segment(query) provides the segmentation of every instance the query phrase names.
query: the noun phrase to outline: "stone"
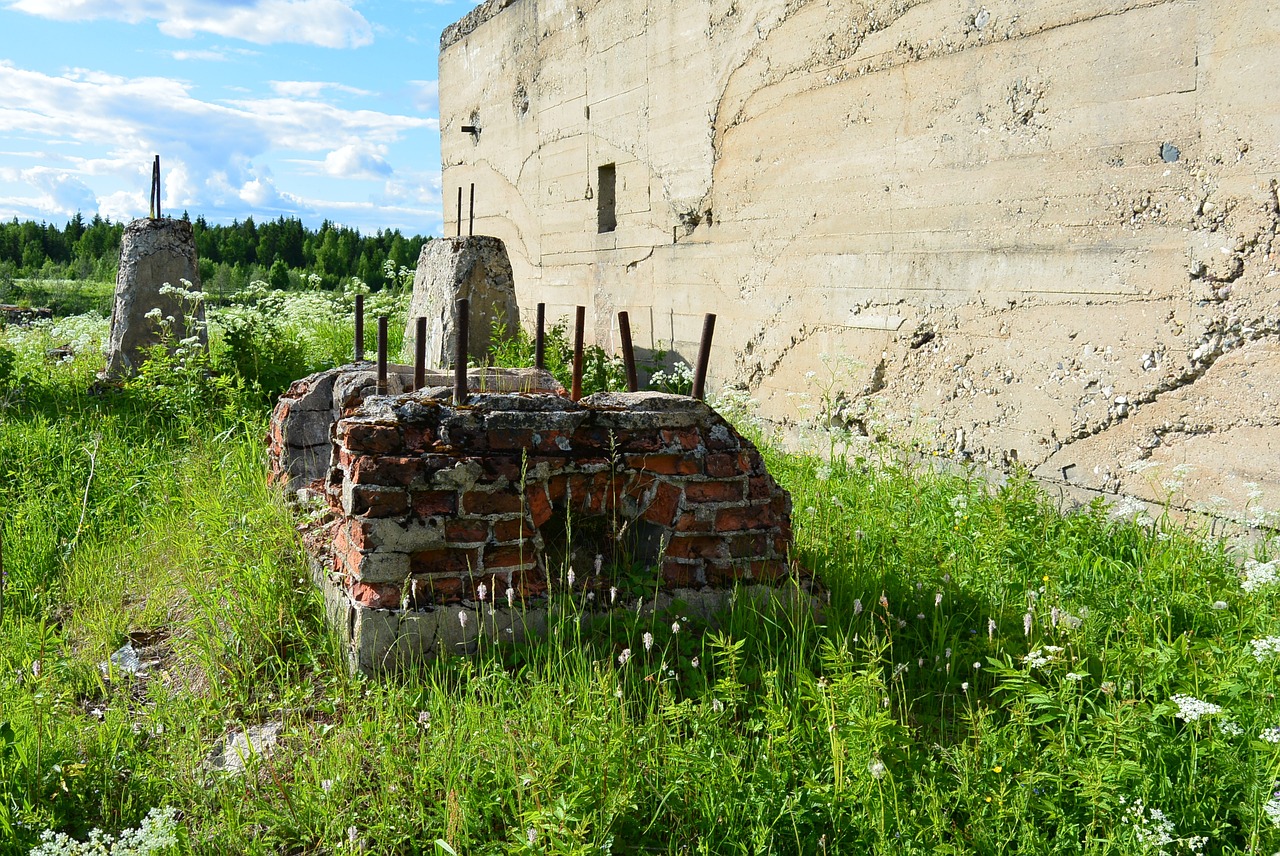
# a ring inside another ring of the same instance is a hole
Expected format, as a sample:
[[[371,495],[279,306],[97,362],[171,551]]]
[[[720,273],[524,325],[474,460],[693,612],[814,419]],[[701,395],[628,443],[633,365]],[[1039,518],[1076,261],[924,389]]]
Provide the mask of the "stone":
[[[470,315],[468,336],[469,354],[477,363],[487,363],[495,322],[511,333],[518,328],[519,318],[511,266],[504,241],[488,235],[434,239],[423,246],[417,265],[404,342],[403,360],[412,365],[418,316],[427,318],[426,366],[429,370],[453,366],[455,300],[462,298],[470,299]]]
[[[249,727],[246,731],[233,732],[218,742],[205,760],[205,768],[214,772],[232,775],[240,775],[244,773],[251,758],[265,758],[271,755],[278,743],[280,733],[283,728],[283,721],[274,721]]]
[[[147,350],[165,341],[173,352],[183,340],[193,337],[200,348],[208,348],[203,301],[186,297],[187,293],[201,291],[196,247],[191,224],[184,220],[140,219],[128,224],[123,233],[117,281],[106,353],[106,375],[114,377],[134,374],[146,357]]]

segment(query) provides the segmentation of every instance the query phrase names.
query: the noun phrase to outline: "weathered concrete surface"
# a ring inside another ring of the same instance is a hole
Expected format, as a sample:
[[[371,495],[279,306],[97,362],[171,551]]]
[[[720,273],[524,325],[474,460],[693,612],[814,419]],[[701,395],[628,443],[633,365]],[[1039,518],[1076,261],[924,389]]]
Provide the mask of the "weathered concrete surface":
[[[404,342],[403,360],[412,364],[416,335],[416,318],[428,318],[426,366],[431,369],[449,368],[453,365],[455,300],[469,298],[468,350],[471,357],[482,364],[487,363],[494,321],[512,331],[520,324],[510,262],[503,241],[488,235],[435,239],[423,245],[417,265]]]
[[[474,182],[483,206],[475,227],[506,241],[523,307],[545,300],[553,319],[584,303],[597,342],[613,346],[615,313],[628,309],[638,346],[666,344],[692,358],[704,311],[720,314],[710,385],[741,385],[759,399],[764,416],[803,421],[839,410],[848,426],[931,450],[1005,467],[1015,459],[1047,478],[1082,483],[1247,519],[1280,506],[1280,425],[1266,359],[1280,332],[1276,234],[1280,221],[1280,103],[1272,95],[1280,64],[1280,6],[1266,0],[1222,4],[1174,0],[871,0],[582,0],[490,0],[443,34],[440,65],[444,192]],[[599,168],[614,165],[617,228],[600,232]]]
[[[134,373],[145,358],[148,349],[160,343],[167,333],[171,351],[191,336],[199,347],[208,347],[203,302],[183,299],[182,290],[200,291],[200,281],[196,248],[191,223],[182,220],[140,219],[127,224],[123,234],[110,330],[106,350],[106,370],[108,375],[116,376]],[[147,317],[157,309],[160,317]]]

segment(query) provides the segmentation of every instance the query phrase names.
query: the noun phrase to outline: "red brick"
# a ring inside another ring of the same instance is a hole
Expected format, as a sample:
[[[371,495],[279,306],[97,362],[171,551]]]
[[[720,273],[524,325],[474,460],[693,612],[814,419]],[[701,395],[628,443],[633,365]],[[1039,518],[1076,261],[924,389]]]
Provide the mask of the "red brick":
[[[346,470],[355,484],[371,484],[389,486],[407,486],[419,478],[422,472],[420,460],[415,458],[388,456],[361,456],[356,458]]]
[[[446,541],[453,543],[473,543],[485,541],[489,532],[489,523],[485,520],[451,518],[444,520],[444,533]]]
[[[437,441],[438,437],[435,427],[419,425],[408,425],[403,428],[403,441],[406,449],[415,452],[424,452],[433,448]]]
[[[395,585],[353,582],[350,587],[350,591],[352,598],[363,606],[374,609],[395,609],[399,607],[401,595],[399,587]]]
[[[551,503],[556,503],[564,500],[568,492],[569,488],[570,477],[566,475],[550,479],[547,483],[546,487],[547,493]]]
[[[496,428],[488,430],[489,448],[496,450],[504,450],[508,451],[529,449],[534,446],[533,437],[535,432],[531,429],[523,428]]]
[[[373,549],[374,545],[370,542],[367,531],[368,527],[364,522],[352,519],[343,521],[336,531],[333,542],[335,550],[344,550],[348,549],[363,550]]]
[[[728,481],[690,482],[685,485],[685,496],[688,501],[694,503],[717,502],[742,502],[745,487],[740,480]]]
[[[471,491],[461,496],[461,510],[468,514],[475,515],[518,513],[522,511],[522,500],[519,494],[502,491],[489,492],[477,491]]]
[[[664,444],[668,446],[675,446],[687,451],[692,451],[700,445],[701,439],[696,429],[687,428],[685,429],[661,429],[661,436]]]
[[[415,595],[415,605],[426,605],[426,603],[435,603],[456,602],[461,600],[467,591],[468,584],[465,579],[454,577],[444,577],[421,580],[414,580]]]
[[[721,555],[724,545],[724,539],[716,536],[678,534],[672,537],[668,543],[666,551],[666,555],[671,558],[683,558],[687,559],[702,558],[716,558]]]
[[[494,521],[492,525],[493,540],[497,542],[504,542],[531,537],[534,530],[523,515],[519,515]]]
[[[715,529],[720,532],[755,529],[763,529],[772,527],[777,524],[777,518],[772,508],[767,506],[740,506],[720,509],[715,515]]]
[[[531,544],[519,546],[491,546],[486,548],[484,552],[484,567],[486,572],[517,567],[533,563],[536,558],[536,552]]]
[[[641,455],[631,454],[625,456],[626,464],[631,467],[653,473],[668,475],[689,475],[701,473],[700,462],[692,456],[672,455]]]
[[[705,570],[707,582],[711,585],[720,587],[727,586],[744,579],[745,567],[744,563],[734,563],[723,561],[708,562]]]
[[[487,455],[476,458],[486,476],[492,479],[504,478],[511,482],[519,482],[523,472],[523,466],[520,458],[512,455]]]
[[[395,426],[360,423],[346,423],[345,433],[342,438],[344,446],[353,451],[383,454],[392,454],[401,452],[403,447],[399,429]]]
[[[773,495],[776,489],[776,484],[768,475],[762,476],[753,476],[748,481],[748,498],[753,500],[769,498]]]
[[[334,565],[335,570],[349,577],[358,576],[364,554],[360,549],[353,547],[348,543],[339,549],[335,540],[333,551]]]
[[[667,588],[689,588],[697,585],[697,565],[684,564],[668,558],[662,564],[662,581]]]
[[[707,533],[712,532],[714,528],[711,520],[698,517],[694,512],[684,512],[676,519],[674,528],[676,532],[686,532]]]
[[[547,495],[547,488],[540,484],[527,486],[526,499],[529,514],[534,527],[541,527],[552,517],[552,507]],[[561,487],[563,491],[563,480],[552,480],[561,482]]]
[[[784,562],[778,561],[753,561],[748,564],[751,579],[763,582],[775,582],[784,578],[788,575],[788,567]]]
[[[727,536],[723,540],[731,558],[759,558],[767,556],[770,544],[770,539],[767,533],[760,532]]]
[[[415,576],[423,574],[436,574],[466,576],[477,569],[477,551],[473,548],[458,548],[454,547],[416,552],[410,555],[410,572]]]
[[[667,482],[659,482],[656,487],[654,498],[640,516],[646,521],[661,526],[671,526],[675,518],[676,511],[682,492],[678,487]]]
[[[705,471],[708,476],[718,478],[728,478],[739,475],[743,472],[739,470],[739,459],[737,455],[723,452],[708,454],[705,461]]]
[[[413,491],[411,495],[411,502],[414,513],[421,517],[426,517],[457,514],[457,495],[452,491],[441,491],[425,490],[423,491]]]
[[[364,486],[351,487],[352,515],[372,517],[396,517],[408,514],[408,494],[404,489]]]

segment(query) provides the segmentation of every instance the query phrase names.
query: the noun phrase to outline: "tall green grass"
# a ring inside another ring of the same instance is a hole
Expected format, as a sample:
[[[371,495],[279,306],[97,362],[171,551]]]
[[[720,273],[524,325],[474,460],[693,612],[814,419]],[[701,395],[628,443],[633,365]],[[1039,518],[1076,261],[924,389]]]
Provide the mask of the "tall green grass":
[[[1151,527],[1111,519],[1101,505],[1064,517],[1025,476],[996,489],[977,479],[933,474],[896,460],[825,460],[764,449],[771,472],[793,493],[797,561],[815,574],[818,610],[801,609],[794,589],[770,603],[739,593],[728,613],[709,626],[678,603],[655,613],[652,599],[611,612],[583,599],[557,601],[548,637],[521,646],[492,645],[377,681],[351,677],[323,622],[291,513],[263,483],[264,396],[238,373],[216,386],[158,362],[151,384],[196,384],[183,408],[166,408],[142,385],[92,393],[92,366],[47,363],[30,347],[0,392],[0,506],[7,577],[0,631],[0,853],[27,853],[47,828],[84,839],[91,829],[135,828],[155,805],[178,808],[182,852],[205,853],[1182,853],[1260,853],[1280,849],[1280,742],[1276,671],[1280,644],[1271,542],[1244,557],[1162,521]],[[253,724],[282,721],[281,743],[239,777],[212,772],[203,761],[217,740]],[[144,681],[100,666],[129,635],[151,639],[158,662]],[[1247,557],[1257,586],[1242,589],[1240,565]]]

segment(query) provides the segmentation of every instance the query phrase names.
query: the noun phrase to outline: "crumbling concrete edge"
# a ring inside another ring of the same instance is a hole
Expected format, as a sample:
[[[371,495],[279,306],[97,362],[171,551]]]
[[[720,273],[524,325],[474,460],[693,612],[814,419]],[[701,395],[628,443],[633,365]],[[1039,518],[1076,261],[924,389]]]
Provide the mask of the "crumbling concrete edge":
[[[483,24],[494,17],[518,0],[489,0],[477,6],[460,20],[446,27],[442,32],[440,43],[440,48],[442,52],[447,48],[465,38]]]
[[[349,594],[325,559],[310,557],[311,578],[323,594],[325,621],[331,633],[336,633],[349,672],[372,676],[401,672],[444,653],[473,655],[480,649],[482,638],[486,644],[513,644],[545,636],[551,619],[556,618],[553,602],[543,598],[527,606],[510,608],[498,605],[468,603],[415,610],[372,609],[359,604]],[[616,606],[619,612],[642,610],[643,616],[663,612],[679,601],[682,616],[693,617],[713,625],[740,602],[759,608],[777,602],[790,609],[807,609],[819,623],[823,620],[822,602],[812,576],[779,585],[745,584],[730,588],[677,589]],[[604,613],[584,608],[578,619],[583,622]]]

